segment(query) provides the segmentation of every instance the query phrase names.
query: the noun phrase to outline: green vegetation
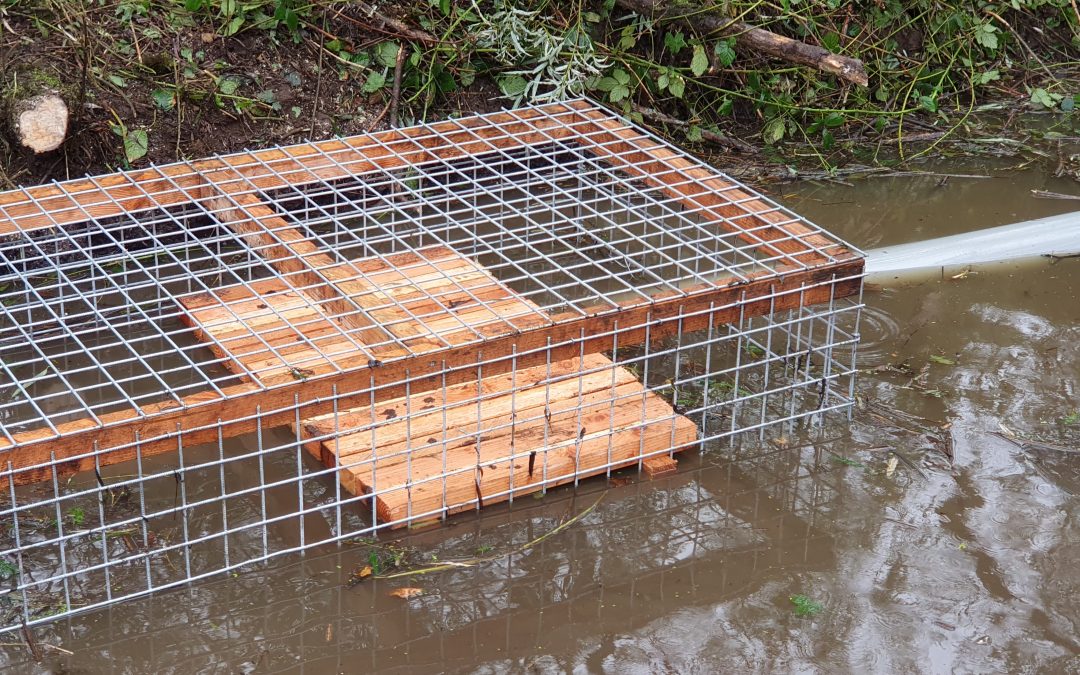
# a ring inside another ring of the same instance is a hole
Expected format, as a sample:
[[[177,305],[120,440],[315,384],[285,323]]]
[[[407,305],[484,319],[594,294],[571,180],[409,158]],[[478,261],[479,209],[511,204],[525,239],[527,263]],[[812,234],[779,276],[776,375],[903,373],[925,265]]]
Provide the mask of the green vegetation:
[[[1059,418],[1062,424],[1069,425],[1073,425],[1080,424],[1080,411],[1073,411]]]
[[[711,407],[723,402],[733,400],[736,394],[741,398],[753,396],[753,391],[741,386],[736,390],[734,382],[727,380],[712,380],[707,383],[703,379],[692,382],[681,384],[677,387],[671,385],[658,389],[657,393],[670,403],[674,403],[678,408],[684,411],[692,411],[706,406]]]
[[[26,61],[50,64],[39,77],[62,81],[79,102],[80,132],[68,151],[68,171],[103,170],[101,163],[123,166],[293,139],[299,134],[317,137],[365,131],[397,118],[403,122],[445,115],[490,97],[493,85],[511,102],[540,102],[581,95],[597,97],[641,122],[665,125],[681,142],[749,145],[738,139],[757,138],[766,162],[793,168],[813,163],[828,174],[845,164],[914,159],[966,138],[991,143],[974,114],[992,109],[1073,112],[1080,97],[1080,15],[1073,0],[1011,0],[1005,3],[922,0],[864,3],[733,0],[724,3],[668,4],[664,19],[632,13],[614,0],[562,3],[545,0],[432,1],[415,5],[344,3],[321,0],[124,0],[114,3],[63,0],[0,0],[5,26],[0,42]],[[760,55],[723,25],[735,20],[864,62],[870,86],[854,85],[810,67]],[[721,23],[721,30],[699,35],[692,30],[704,16]],[[27,169],[9,163],[0,180],[12,184]],[[964,152],[986,149],[975,143]]]
[[[790,596],[789,600],[793,604],[795,615],[799,617],[807,617],[812,616],[820,612],[824,608],[821,604],[802,594]]]
[[[86,518],[85,511],[80,507],[73,507],[67,512],[68,519],[75,528],[80,528],[85,524]]]
[[[865,468],[865,465],[858,461],[833,453],[829,453],[833,461],[839,464],[856,468]]]
[[[12,578],[18,574],[18,567],[10,561],[4,559],[0,559],[0,581],[5,581]]]

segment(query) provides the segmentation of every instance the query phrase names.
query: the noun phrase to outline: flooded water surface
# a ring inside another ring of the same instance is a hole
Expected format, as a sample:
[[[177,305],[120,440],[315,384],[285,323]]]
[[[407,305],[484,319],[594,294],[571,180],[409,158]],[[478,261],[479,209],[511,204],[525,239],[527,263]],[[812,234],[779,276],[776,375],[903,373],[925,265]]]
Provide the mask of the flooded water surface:
[[[1,647],[0,661],[14,672],[116,673],[601,672],[624,673],[750,671],[1080,672],[1080,534],[1077,505],[1080,477],[1080,258],[955,275],[866,292],[857,410],[850,426],[837,420],[825,428],[681,455],[678,474],[650,483],[631,473],[570,488],[453,518],[445,526],[348,543],[48,625],[34,630],[45,657],[36,665],[21,643]],[[1078,203],[1033,199],[1030,188],[1077,192],[1075,186],[1030,173],[992,179],[876,178],[847,186],[797,185],[780,196],[793,209],[864,249],[971,230],[1068,211]],[[474,560],[427,574],[348,585],[354,571],[396,556],[419,562]],[[390,595],[405,588],[421,589],[409,598]]]

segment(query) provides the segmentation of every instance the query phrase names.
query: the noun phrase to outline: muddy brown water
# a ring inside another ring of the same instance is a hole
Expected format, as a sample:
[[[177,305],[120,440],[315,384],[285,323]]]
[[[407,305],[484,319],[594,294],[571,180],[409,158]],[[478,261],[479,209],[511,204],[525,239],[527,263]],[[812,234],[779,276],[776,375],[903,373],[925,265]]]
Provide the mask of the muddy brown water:
[[[0,665],[13,672],[119,673],[552,672],[881,671],[962,672],[1080,672],[1080,525],[1080,422],[1069,423],[1080,409],[1080,259],[1065,259],[869,292],[862,332],[860,406],[851,425],[836,421],[812,436],[778,437],[681,456],[679,474],[650,483],[626,473],[613,488],[601,479],[450,520],[450,525],[381,539],[431,561],[496,555],[490,562],[418,577],[345,585],[351,572],[368,561],[371,543],[348,543],[36,628],[37,642],[56,646],[36,665],[12,633],[0,649]],[[847,186],[808,184],[789,187],[781,197],[789,206],[865,249],[1066,212],[1077,203],[1033,199],[1030,188],[1075,192],[1075,186],[1029,172],[991,180],[879,178]],[[1054,446],[1024,448],[994,433],[1004,430]],[[530,547],[521,548],[591,506],[588,515]],[[821,608],[802,617],[791,599],[801,594]],[[404,600],[389,591],[408,586],[424,593]],[[890,471],[891,449],[902,455]]]

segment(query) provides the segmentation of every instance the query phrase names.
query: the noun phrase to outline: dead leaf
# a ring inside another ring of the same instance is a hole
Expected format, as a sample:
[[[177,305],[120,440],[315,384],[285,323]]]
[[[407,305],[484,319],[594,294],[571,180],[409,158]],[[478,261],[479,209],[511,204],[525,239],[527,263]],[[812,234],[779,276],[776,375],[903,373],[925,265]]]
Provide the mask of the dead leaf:
[[[373,571],[372,567],[369,565],[362,568],[353,570],[347,583],[347,587],[353,587],[372,575]]]
[[[886,477],[891,477],[894,473],[897,467],[899,459],[894,455],[889,458],[886,469],[885,473]]]
[[[403,587],[390,591],[390,595],[397,598],[406,599],[418,596],[424,593],[423,589],[414,587]]]

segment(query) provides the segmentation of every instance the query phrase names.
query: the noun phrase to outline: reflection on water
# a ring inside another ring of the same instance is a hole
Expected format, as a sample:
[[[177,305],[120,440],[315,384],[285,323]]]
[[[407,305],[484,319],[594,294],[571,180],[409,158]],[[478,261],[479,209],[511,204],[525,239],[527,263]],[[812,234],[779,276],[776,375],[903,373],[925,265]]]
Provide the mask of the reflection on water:
[[[1080,407],[1080,259],[869,293],[858,410],[853,423],[734,448],[720,447],[680,460],[680,474],[654,482],[636,482],[611,489],[599,480],[454,519],[451,526],[396,535],[394,540],[436,561],[512,552],[489,563],[418,577],[345,586],[352,570],[367,563],[370,545],[360,541],[62,622],[37,631],[37,638],[75,653],[49,652],[42,667],[67,672],[526,672],[708,672],[732,670],[930,671],[1080,670],[1076,597],[1080,597],[1080,543],[1075,496],[1080,487],[1080,422],[1069,422]],[[863,248],[1040,216],[1070,205],[1029,200],[1026,190],[1039,176],[1028,174],[1017,179],[937,184],[934,179],[879,179],[857,188],[801,186],[791,205]],[[517,550],[593,504],[603,494],[603,500],[581,521],[525,550]],[[36,670],[23,648],[5,647],[0,656],[18,672]],[[802,593],[823,606],[814,616],[798,617],[789,598]],[[388,593],[406,585],[425,589],[406,601]],[[1043,442],[1036,448],[1008,440],[1008,433]]]

